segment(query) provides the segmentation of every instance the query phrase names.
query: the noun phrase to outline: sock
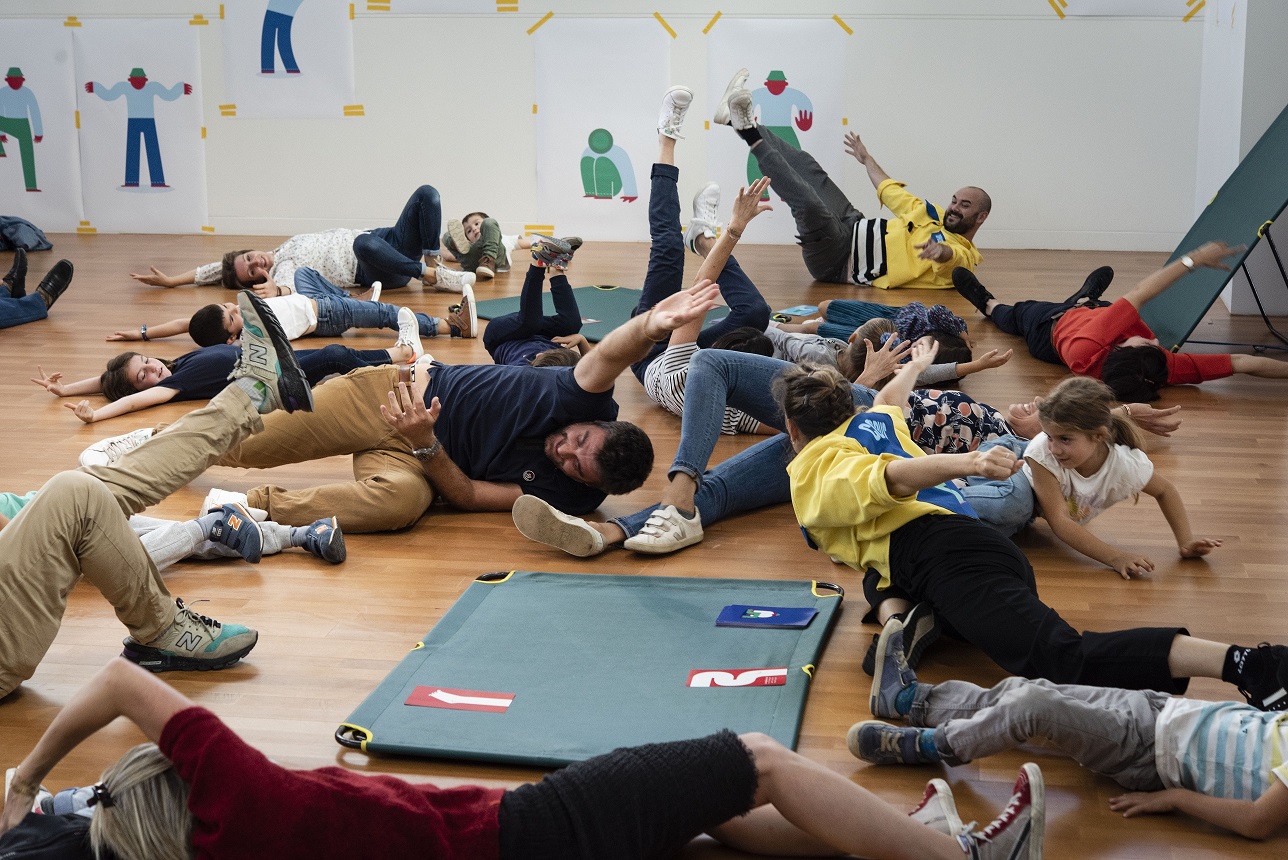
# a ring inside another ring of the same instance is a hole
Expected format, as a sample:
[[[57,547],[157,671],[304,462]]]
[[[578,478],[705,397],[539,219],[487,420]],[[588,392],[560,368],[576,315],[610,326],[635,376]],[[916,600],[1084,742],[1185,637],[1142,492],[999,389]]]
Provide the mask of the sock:
[[[906,716],[910,713],[915,697],[917,689],[917,684],[906,687],[900,691],[895,700],[895,708],[897,713],[901,716]]]
[[[686,519],[691,520],[696,516],[696,509],[684,509],[677,506],[676,509],[679,514]]]
[[[762,136],[758,126],[753,126],[751,129],[736,130],[736,134],[746,142],[750,146],[761,140]]]
[[[201,540],[210,540],[212,528],[223,518],[222,513],[207,513],[190,522],[201,530]]]
[[[933,763],[941,761],[941,755],[934,738],[935,729],[923,729],[919,732],[918,741],[918,753],[928,762]]]
[[[1245,647],[1231,645],[1226,654],[1221,677],[1223,681],[1237,686],[1245,673],[1247,659],[1253,653],[1254,649]]]
[[[428,264],[422,261],[420,265],[421,265],[421,271],[420,276],[423,278],[429,268]]]
[[[302,547],[305,543],[305,537],[310,527],[290,527],[290,546],[295,547]]]
[[[263,382],[246,377],[236,379],[233,384],[245,392],[253,405],[260,414],[267,414],[277,409],[275,392],[271,392]]]

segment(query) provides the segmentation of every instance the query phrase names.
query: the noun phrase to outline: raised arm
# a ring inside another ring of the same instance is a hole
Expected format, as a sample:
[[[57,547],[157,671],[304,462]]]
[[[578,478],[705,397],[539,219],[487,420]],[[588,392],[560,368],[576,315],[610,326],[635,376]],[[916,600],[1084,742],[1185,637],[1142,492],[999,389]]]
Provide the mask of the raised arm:
[[[729,225],[709,251],[702,264],[695,279],[695,285],[705,281],[714,281],[723,270],[734,248],[749,222],[760,213],[773,210],[770,205],[761,201],[760,196],[770,185],[769,177],[761,177],[749,187],[741,188],[734,202]],[[705,319],[704,315],[681,326],[672,333],[669,343],[673,346],[695,342],[701,332]]]
[[[581,389],[590,393],[604,392],[612,388],[618,375],[632,364],[647,355],[652,345],[666,340],[671,333],[686,323],[704,317],[707,312],[716,306],[719,293],[717,284],[700,282],[691,288],[667,297],[645,313],[636,316],[607,335],[593,351],[583,357],[574,369],[574,378]]]
[[[858,134],[851,132],[847,132],[844,139],[846,151],[863,165],[874,188],[880,187],[881,183],[891,178],[877,163],[861,140]]]
[[[457,509],[469,511],[508,511],[523,492],[517,484],[482,481],[469,478],[449,457],[433,431],[442,408],[439,399],[435,396],[427,408],[422,398],[416,395],[407,383],[400,382],[396,391],[389,391],[389,403],[380,407],[382,419],[407,439],[414,449],[428,449],[429,453],[421,460],[423,472],[435,490]]]
[[[0,817],[0,835],[14,827],[30,810],[40,784],[60,761],[83,741],[121,715],[135,723],[149,740],[157,743],[167,722],[176,714],[193,705],[191,701],[155,676],[118,656],[110,662],[85,686],[81,689],[55,717],[34,748],[18,766]]]
[[[910,349],[908,361],[901,366],[893,378],[880,391],[874,400],[874,406],[892,406],[906,409],[909,397],[916,383],[917,377],[929,367],[938,351],[938,343],[933,341],[927,344],[917,340]]]
[[[145,325],[137,329],[118,330],[106,336],[106,341],[136,341],[160,339],[187,333],[189,329],[190,318],[181,318],[154,325]]]
[[[44,388],[52,394],[59,397],[75,396],[89,394],[102,394],[100,378],[96,376],[74,382],[66,383],[61,382],[62,375],[59,371],[48,375],[43,371],[43,367],[38,365],[38,377],[31,378],[32,382]]]
[[[1124,298],[1139,311],[1142,306],[1165,291],[1182,277],[1193,270],[1185,265],[1181,257],[1148,276],[1125,294]],[[1191,259],[1194,267],[1206,267],[1228,271],[1230,267],[1222,262],[1227,257],[1241,253],[1247,248],[1242,245],[1231,249],[1222,241],[1208,243],[1186,255]]]

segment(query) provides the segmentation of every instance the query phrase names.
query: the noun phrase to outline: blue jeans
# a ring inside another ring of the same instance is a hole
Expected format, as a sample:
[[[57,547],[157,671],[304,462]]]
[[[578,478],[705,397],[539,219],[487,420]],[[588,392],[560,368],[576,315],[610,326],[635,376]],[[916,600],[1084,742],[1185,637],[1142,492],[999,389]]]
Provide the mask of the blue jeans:
[[[313,299],[317,306],[317,323],[314,335],[327,337],[337,336],[351,328],[376,328],[397,330],[398,305],[355,300],[347,296],[344,290],[332,284],[310,267],[297,270],[295,278],[295,289],[301,294]],[[419,332],[422,337],[435,337],[438,333],[439,319],[420,313],[415,313],[419,323]]]
[[[367,287],[379,280],[388,288],[404,286],[409,280],[422,277],[424,266],[420,258],[439,254],[439,240],[442,224],[440,194],[433,186],[422,185],[411,195],[396,223],[391,227],[375,228],[357,236],[352,247],[358,260],[356,282]]]
[[[684,245],[680,222],[681,211],[678,193],[678,169],[672,165],[654,164],[651,175],[649,214],[651,243],[649,263],[641,295],[631,317],[645,312],[664,299],[680,291],[684,283]],[[698,347],[707,348],[724,334],[744,326],[751,326],[763,331],[769,323],[770,308],[753,283],[731,256],[717,279],[723,297],[730,310],[726,317],[704,328],[697,339]],[[647,356],[630,367],[642,384],[648,366],[664,351],[669,341],[664,341],[651,348]]]
[[[880,318],[894,320],[901,308],[866,301],[838,299],[830,302],[827,309],[825,322],[820,325],[817,332],[820,336],[846,341],[856,329],[870,320]]]
[[[991,526],[1006,536],[1010,536],[1031,523],[1034,517],[1034,495],[1030,484],[1023,471],[1019,471],[1006,480],[992,480],[976,476],[966,478],[967,486],[959,491],[975,511],[981,521]],[[982,444],[977,448],[981,452],[995,446],[1007,447],[1021,459],[1028,442],[1020,437],[1008,434]]]
[[[695,502],[706,526],[734,513],[790,501],[790,488],[786,467],[793,455],[790,441],[785,433],[758,443],[706,472],[706,467],[719,436],[726,405],[740,409],[768,426],[785,429],[780,410],[770,391],[772,380],[791,363],[758,355],[722,350],[701,350],[693,355],[686,384],[681,439],[670,473],[683,472],[699,482]],[[613,520],[629,537],[637,534],[657,505]],[[856,406],[871,406],[876,392],[862,386],[852,385]]]
[[[42,297],[37,292],[32,292],[21,298],[15,299],[0,294],[0,329],[11,327],[47,318],[48,310]]]
[[[356,350],[337,344],[332,344],[320,349],[296,351],[296,357],[311,386],[315,386],[325,378],[335,374],[343,375],[357,368],[392,364],[390,357],[386,350]]]
[[[165,185],[165,181],[156,129],[155,118],[136,118],[132,117],[127,119],[127,140],[125,186],[135,186],[139,185],[140,165],[140,136],[146,149],[150,181],[153,186]]]
[[[293,54],[291,39],[291,29],[294,17],[271,11],[266,11],[264,16],[261,39],[261,71],[267,73],[275,72],[274,43],[275,39],[282,59],[285,70],[290,73],[298,73],[299,69]]]

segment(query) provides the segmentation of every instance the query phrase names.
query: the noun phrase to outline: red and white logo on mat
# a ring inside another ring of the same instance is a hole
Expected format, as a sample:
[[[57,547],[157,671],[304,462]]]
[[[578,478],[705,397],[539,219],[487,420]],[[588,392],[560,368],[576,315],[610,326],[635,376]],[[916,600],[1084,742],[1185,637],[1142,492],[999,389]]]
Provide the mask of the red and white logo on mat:
[[[435,686],[417,686],[412,692],[404,704],[410,705],[445,709],[500,713],[505,713],[515,698],[515,694],[507,693],[447,688]]]
[[[760,686],[785,686],[788,670],[786,666],[775,668],[757,668],[706,670],[695,669],[689,673],[687,687],[737,687]]]

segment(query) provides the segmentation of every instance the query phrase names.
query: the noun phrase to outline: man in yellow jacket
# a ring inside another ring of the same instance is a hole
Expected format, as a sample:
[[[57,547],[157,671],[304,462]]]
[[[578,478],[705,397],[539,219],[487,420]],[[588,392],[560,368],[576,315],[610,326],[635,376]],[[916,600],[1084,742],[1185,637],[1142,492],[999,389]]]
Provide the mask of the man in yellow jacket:
[[[991,210],[991,199],[983,189],[970,185],[957,190],[946,210],[906,192],[904,184],[891,179],[872,157],[856,133],[845,134],[846,151],[864,166],[882,204],[892,212],[892,218],[868,218],[855,207],[810,154],[790,146],[755,120],[751,94],[745,88],[743,71],[733,79],[715,116],[715,123],[729,123],[748,144],[764,175],[771,178],[773,188],[790,207],[797,224],[798,240],[807,269],[819,281],[868,285],[884,289],[900,287],[943,289],[952,288],[951,274],[954,267],[974,268],[982,259],[972,240]]]

